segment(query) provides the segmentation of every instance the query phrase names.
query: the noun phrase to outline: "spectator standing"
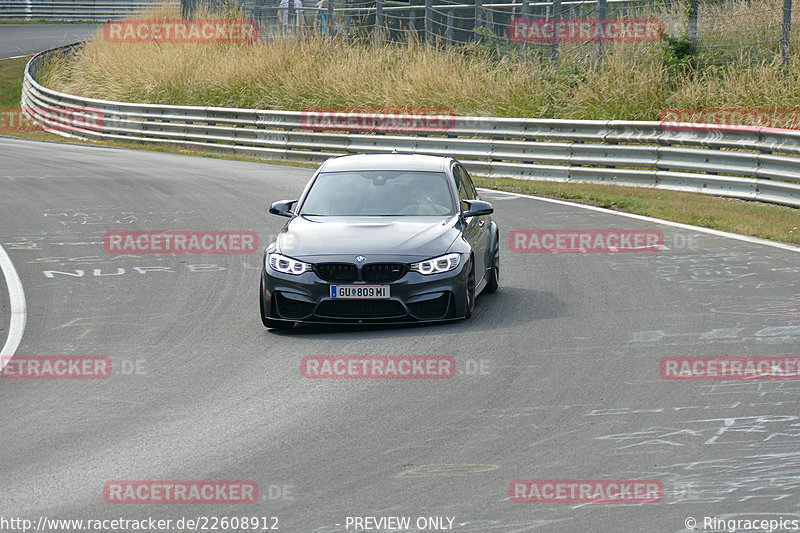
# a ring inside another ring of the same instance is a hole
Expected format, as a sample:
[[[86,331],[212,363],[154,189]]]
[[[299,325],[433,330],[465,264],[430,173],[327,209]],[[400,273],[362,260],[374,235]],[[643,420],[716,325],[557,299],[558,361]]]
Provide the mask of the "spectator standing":
[[[329,0],[319,0],[317,7],[318,9],[315,14],[314,27],[316,32],[322,35],[328,35],[329,23],[335,33],[337,28],[335,12],[333,15],[331,20],[329,22],[328,6],[329,8]]]
[[[289,24],[289,0],[280,0],[278,8],[278,19],[285,30],[288,30]],[[303,8],[302,0],[293,0],[293,2],[295,13],[295,26],[299,29],[301,25],[301,17],[303,17],[302,7]]]

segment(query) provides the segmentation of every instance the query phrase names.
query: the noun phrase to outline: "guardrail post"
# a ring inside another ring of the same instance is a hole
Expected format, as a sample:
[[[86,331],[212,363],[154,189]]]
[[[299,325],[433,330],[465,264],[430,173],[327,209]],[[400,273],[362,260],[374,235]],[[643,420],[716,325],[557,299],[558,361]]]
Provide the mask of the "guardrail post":
[[[447,14],[446,25],[447,23],[445,34],[447,46],[454,44],[454,9],[448,9]]]
[[[424,23],[424,42],[429,43],[433,42],[432,36],[433,30],[432,28],[433,22],[432,16],[433,18],[432,0],[425,0]]]
[[[559,59],[559,43],[556,30],[554,33],[555,37],[551,45],[551,60],[557,63]],[[553,25],[557,24],[558,20],[561,19],[561,0],[553,0]]]
[[[327,7],[327,32],[328,36],[334,36],[335,32],[334,31],[334,24],[335,20],[334,19],[335,15],[334,8],[334,4],[333,0],[329,0]]]
[[[597,11],[596,16],[598,25],[601,24],[606,17],[607,8],[607,4],[606,0],[597,0]],[[603,41],[596,41],[596,57],[598,64],[601,60],[604,52],[603,47]]]
[[[384,6],[384,0],[376,0],[376,33],[380,34],[383,28],[384,14],[383,8]]]
[[[351,17],[349,11],[345,11],[344,20],[344,29],[347,42],[350,42],[351,28]],[[344,7],[347,8],[350,0],[344,0]]]
[[[698,0],[689,0],[688,13],[687,38],[691,43],[696,44],[698,40],[698,28],[697,24],[698,14]]]
[[[781,34],[781,52],[784,64],[788,64],[790,48],[791,15],[792,4],[792,0],[784,0],[783,5],[782,31]]]
[[[481,42],[481,35],[479,30],[482,26],[482,0],[475,0],[474,26],[474,38],[475,42]]]
[[[521,18],[531,18],[530,0],[522,0],[521,14]],[[527,50],[529,44],[523,41],[520,45],[523,50]]]
[[[181,0],[181,10],[183,19],[188,19],[193,17],[196,8],[195,3],[196,0]]]
[[[264,17],[264,0],[255,0],[253,7],[253,17],[257,22],[260,28],[266,28]]]

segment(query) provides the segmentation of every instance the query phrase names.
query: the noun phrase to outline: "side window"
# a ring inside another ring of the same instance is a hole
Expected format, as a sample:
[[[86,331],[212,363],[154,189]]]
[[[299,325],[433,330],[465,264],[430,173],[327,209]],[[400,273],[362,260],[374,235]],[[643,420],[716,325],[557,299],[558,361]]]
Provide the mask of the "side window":
[[[463,175],[463,181],[466,185],[470,200],[471,199],[477,199],[477,193],[471,178],[465,169],[459,166]]]
[[[466,173],[460,165],[455,165],[453,168],[453,173],[459,196],[460,201],[471,199],[475,199],[474,190],[472,186],[471,181]],[[462,203],[461,208],[465,207]]]

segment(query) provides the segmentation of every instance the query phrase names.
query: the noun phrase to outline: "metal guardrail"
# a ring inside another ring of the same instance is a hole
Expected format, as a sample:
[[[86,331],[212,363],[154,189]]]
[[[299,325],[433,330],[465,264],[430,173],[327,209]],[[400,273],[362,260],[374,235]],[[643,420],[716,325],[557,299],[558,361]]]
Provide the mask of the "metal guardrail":
[[[124,17],[129,14],[141,11],[148,8],[165,3],[163,0],[0,0],[0,20],[13,21],[104,21]],[[167,4],[180,5],[180,0],[166,0]]]
[[[435,154],[457,157],[471,171],[485,176],[646,186],[754,200],[800,207],[800,132],[778,132],[769,130],[714,132],[665,131],[659,122],[600,120],[572,120],[477,117],[455,117],[452,128],[441,131],[313,131],[303,120],[303,112],[141,104],[99,100],[64,94],[44,87],[35,80],[36,71],[53,53],[70,53],[78,44],[39,53],[26,65],[21,106],[30,119],[57,134],[92,140],[132,141],[171,145],[280,160],[320,162],[336,154],[386,152]]]

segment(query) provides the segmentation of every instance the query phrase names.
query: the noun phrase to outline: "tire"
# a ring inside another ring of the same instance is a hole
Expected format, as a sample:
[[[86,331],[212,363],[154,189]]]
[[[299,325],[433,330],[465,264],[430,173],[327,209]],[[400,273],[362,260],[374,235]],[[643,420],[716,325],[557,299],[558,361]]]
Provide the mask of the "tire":
[[[499,235],[495,236],[492,264],[489,270],[487,281],[484,291],[487,293],[492,293],[498,290],[499,282],[499,268],[500,264],[499,243]]]
[[[473,313],[475,305],[475,281],[474,262],[471,262],[469,273],[467,278],[465,294],[466,294],[465,303],[465,313],[464,318],[467,319],[471,317]]]
[[[286,330],[294,328],[294,322],[290,322],[275,320],[267,317],[264,307],[263,286],[263,279],[260,283],[259,293],[260,313],[262,323],[264,327],[279,330]]]

